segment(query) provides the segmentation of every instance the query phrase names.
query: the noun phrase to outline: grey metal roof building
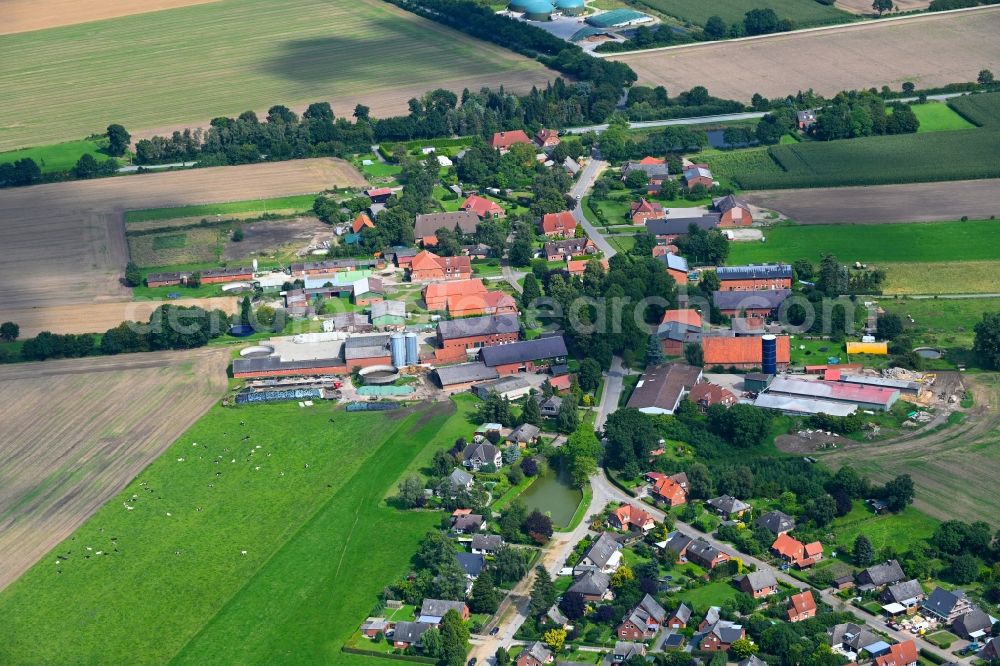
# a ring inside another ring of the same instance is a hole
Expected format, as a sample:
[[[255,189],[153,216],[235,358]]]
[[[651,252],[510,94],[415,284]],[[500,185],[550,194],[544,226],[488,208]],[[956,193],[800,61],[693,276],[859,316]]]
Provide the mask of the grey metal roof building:
[[[902,380],[882,377],[876,377],[861,375],[845,374],[841,373],[838,381],[845,383],[856,384],[884,388],[895,389],[910,394],[918,394],[924,385],[919,382]]]
[[[687,259],[673,253],[667,253],[656,258],[661,262],[665,264],[668,269],[673,270],[688,272],[689,266]]]
[[[472,336],[493,335],[516,333],[520,332],[520,323],[517,314],[501,314],[499,315],[489,315],[442,321],[438,325],[438,335],[443,340],[448,340]]]
[[[780,279],[784,278],[791,279],[792,275],[792,267],[787,264],[761,264],[759,265],[751,265],[718,267],[715,272],[721,281],[730,280],[773,279]]]
[[[885,411],[891,408],[899,397],[899,391],[894,389],[866,386],[837,382],[804,380],[778,376],[774,379],[768,388],[768,393],[823,400],[841,403],[848,403],[872,409]]]
[[[672,414],[679,404],[682,398],[702,377],[702,368],[676,363],[671,363],[650,367],[644,372],[629,400],[627,406],[648,414]]]
[[[389,335],[372,335],[368,336],[354,336],[348,337],[343,346],[345,361],[356,359],[388,356]]]
[[[476,232],[476,228],[480,221],[478,216],[473,211],[457,211],[453,212],[422,214],[416,215],[414,233],[417,239],[435,234],[439,229],[444,228],[451,232],[457,225],[464,234],[472,234]]]
[[[485,347],[480,352],[482,360],[489,367],[549,359],[561,358],[567,356],[568,352],[564,339],[560,334],[521,342]]]
[[[713,293],[713,301],[716,307],[724,311],[760,310],[764,309],[774,311],[791,295],[791,290],[785,289],[777,289],[775,290],[764,290],[718,291]]]
[[[264,372],[320,369],[344,365],[339,357],[327,359],[315,359],[291,361],[283,361],[279,356],[273,355],[268,357],[258,358],[238,358],[233,360],[233,371],[234,375],[246,373],[259,373]]]
[[[465,602],[448,600],[430,599],[425,598],[422,603],[419,615],[422,617],[432,617],[443,618],[446,613],[450,610],[454,610],[462,615],[466,608]]]
[[[496,379],[500,376],[495,369],[488,367],[483,362],[474,362],[437,368],[435,372],[443,389],[455,385]]]
[[[765,409],[770,409],[791,415],[810,415],[822,413],[832,416],[847,416],[854,413],[857,409],[855,405],[824,400],[765,393],[761,393],[754,401],[754,406]]]

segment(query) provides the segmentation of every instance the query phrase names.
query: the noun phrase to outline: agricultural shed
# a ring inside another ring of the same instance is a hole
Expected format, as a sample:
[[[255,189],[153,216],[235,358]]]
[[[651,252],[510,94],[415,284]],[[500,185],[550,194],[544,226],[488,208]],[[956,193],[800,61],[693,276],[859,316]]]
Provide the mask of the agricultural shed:
[[[847,354],[861,354],[884,355],[888,354],[888,342],[847,342],[846,347]]]
[[[625,27],[639,24],[654,21],[653,17],[631,9],[622,8],[604,12],[589,17],[585,20],[589,25],[600,28],[621,27]]]

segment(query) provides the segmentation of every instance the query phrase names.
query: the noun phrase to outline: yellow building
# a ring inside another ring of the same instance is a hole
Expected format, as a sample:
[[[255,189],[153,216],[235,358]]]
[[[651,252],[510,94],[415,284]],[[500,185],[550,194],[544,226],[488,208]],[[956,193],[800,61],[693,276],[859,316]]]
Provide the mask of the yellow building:
[[[888,342],[847,342],[846,347],[847,354],[859,354],[888,355]]]

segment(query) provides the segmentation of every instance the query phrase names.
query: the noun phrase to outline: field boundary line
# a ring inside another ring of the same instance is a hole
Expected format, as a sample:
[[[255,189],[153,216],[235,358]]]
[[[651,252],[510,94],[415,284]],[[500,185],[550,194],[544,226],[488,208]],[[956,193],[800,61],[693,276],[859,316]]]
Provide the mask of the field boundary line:
[[[859,29],[889,23],[920,19],[930,19],[940,16],[946,16],[962,12],[1000,10],[996,5],[983,5],[936,12],[926,12],[846,23],[806,28],[784,32],[750,36],[731,39],[676,45],[611,53],[591,52],[595,57],[613,59],[622,56],[640,55],[645,54],[678,50],[692,50],[723,44],[738,43],[835,30],[848,30]]]

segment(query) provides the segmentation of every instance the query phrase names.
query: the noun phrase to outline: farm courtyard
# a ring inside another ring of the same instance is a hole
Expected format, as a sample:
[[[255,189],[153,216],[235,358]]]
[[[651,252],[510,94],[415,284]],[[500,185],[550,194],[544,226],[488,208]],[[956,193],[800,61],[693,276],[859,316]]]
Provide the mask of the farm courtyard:
[[[366,181],[346,162],[329,158],[150,174],[98,180],[51,184],[0,191],[0,210],[4,210],[4,223],[0,228],[0,274],[6,286],[0,297],[0,308],[8,320],[37,321],[54,332],[73,323],[61,317],[67,313],[66,308],[96,304],[118,304],[130,301],[130,293],[121,283],[122,272],[128,259],[123,212],[127,210],[311,193],[338,186],[360,186]],[[47,221],[43,226],[37,223],[42,216]]]
[[[422,535],[440,522],[438,512],[400,512],[381,501],[406,473],[428,463],[433,452],[469,430],[470,403],[462,399],[386,413],[349,413],[327,402],[303,409],[295,403],[213,408],[78,531],[0,595],[0,614],[9,619],[8,638],[0,647],[0,662],[11,663],[286,663],[395,664],[341,653],[340,649],[374,605],[385,583],[404,573]]]
[[[819,32],[778,35],[746,41],[712,43],[687,47],[617,56],[612,59],[627,63],[637,72],[640,84],[652,86],[663,85],[671,92],[687,90],[696,85],[705,86],[714,96],[749,101],[755,92],[768,97],[782,96],[811,88],[822,95],[832,95],[841,90],[887,85],[898,90],[903,81],[912,81],[921,89],[959,81],[973,81],[981,67],[1000,60],[1000,41],[993,38],[1000,27],[1000,8],[991,7],[957,14],[937,15],[931,14],[901,21],[860,23]]]
[[[278,3],[261,0],[224,0],[210,3],[43,30],[0,36],[0,51],[19,54],[16,59],[4,63],[4,75],[0,84],[0,116],[6,119],[0,133],[0,151],[79,138],[101,131],[113,121],[124,125],[135,135],[139,130],[189,125],[206,126],[211,118],[251,110],[263,112],[275,103],[300,108],[313,101],[330,101],[337,115],[349,116],[357,103],[368,105],[375,115],[406,113],[408,100],[435,88],[461,89],[504,85],[508,90],[525,92],[535,84],[542,85],[554,75],[537,62],[471,38],[378,0],[290,0]]]
[[[222,395],[226,388],[225,369],[228,362],[228,351],[216,349],[191,352],[172,352],[0,366],[0,399],[5,408],[0,414],[4,463],[0,477],[0,590],[10,584],[52,548],[67,537],[137,475]],[[82,563],[87,553],[83,544],[68,547]],[[49,572],[56,570],[50,561],[38,566]],[[114,544],[96,549],[112,551]]]

